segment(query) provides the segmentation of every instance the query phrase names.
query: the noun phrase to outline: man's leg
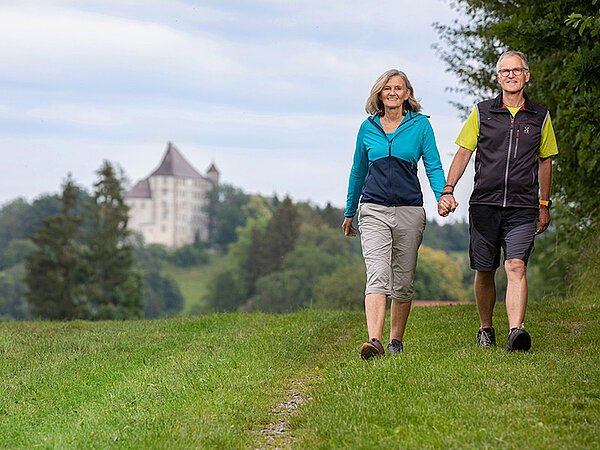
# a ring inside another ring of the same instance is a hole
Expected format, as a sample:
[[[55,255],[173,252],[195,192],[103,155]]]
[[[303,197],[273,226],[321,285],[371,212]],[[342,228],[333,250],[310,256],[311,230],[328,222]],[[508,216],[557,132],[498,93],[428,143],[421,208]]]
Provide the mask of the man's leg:
[[[509,323],[509,329],[520,327],[523,322],[527,303],[527,298],[528,292],[526,276],[526,266],[523,260],[519,259],[508,259],[505,263],[505,268],[507,279],[506,302],[506,307]]]
[[[495,280],[494,282],[495,270],[489,271],[481,271],[477,270],[475,275],[474,284],[474,290],[478,313],[480,318],[481,328],[492,328],[492,321],[493,311],[496,299]]]
[[[411,307],[412,301],[405,302],[391,301],[391,319],[390,338],[390,342],[395,339],[402,343],[404,333]]]
[[[376,338],[382,343],[382,333],[385,320],[386,306],[386,294],[371,294],[367,294],[365,300],[365,308],[369,338],[369,339]]]

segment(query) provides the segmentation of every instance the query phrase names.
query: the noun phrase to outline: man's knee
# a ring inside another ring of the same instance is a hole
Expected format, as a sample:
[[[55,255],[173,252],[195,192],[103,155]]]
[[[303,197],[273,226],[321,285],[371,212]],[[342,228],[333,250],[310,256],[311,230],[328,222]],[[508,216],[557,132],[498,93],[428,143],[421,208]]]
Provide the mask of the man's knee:
[[[524,261],[520,259],[509,259],[505,261],[505,268],[507,276],[524,277],[526,274],[526,266]]]

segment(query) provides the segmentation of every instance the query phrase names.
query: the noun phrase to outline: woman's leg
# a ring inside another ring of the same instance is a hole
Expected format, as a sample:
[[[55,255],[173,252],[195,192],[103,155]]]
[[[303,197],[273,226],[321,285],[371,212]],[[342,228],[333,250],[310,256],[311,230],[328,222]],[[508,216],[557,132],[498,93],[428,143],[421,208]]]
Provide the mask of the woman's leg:
[[[396,207],[395,214],[396,221],[393,230],[392,263],[392,296],[390,340],[395,339],[402,343],[403,336],[410,311],[413,297],[413,284],[418,255],[418,249],[421,243],[426,221],[425,213],[423,207]]]
[[[365,298],[365,309],[369,339],[376,338],[383,343],[382,338],[383,328],[385,320],[386,306],[386,294],[367,294]]]
[[[399,302],[392,299],[391,306],[391,319],[390,338],[390,342],[395,339],[402,343],[403,336],[411,308],[412,301],[404,302]]]

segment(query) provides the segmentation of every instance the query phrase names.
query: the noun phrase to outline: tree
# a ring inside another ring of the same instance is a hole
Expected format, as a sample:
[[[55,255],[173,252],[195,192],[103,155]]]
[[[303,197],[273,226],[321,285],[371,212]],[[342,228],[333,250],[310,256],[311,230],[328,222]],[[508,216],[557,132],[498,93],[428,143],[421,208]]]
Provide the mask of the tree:
[[[438,52],[448,66],[448,70],[456,74],[461,85],[457,90],[479,99],[491,97],[498,89],[494,71],[497,58],[502,51],[512,49],[523,51],[528,57],[532,75],[527,91],[531,98],[547,107],[551,114],[560,152],[554,160],[553,196],[564,206],[562,214],[569,217],[560,223],[559,230],[577,233],[594,222],[600,211],[600,197],[597,193],[600,186],[600,112],[596,102],[600,95],[600,41],[596,38],[600,30],[600,10],[597,0],[553,0],[549,1],[525,0],[500,2],[489,0],[457,0],[457,8],[463,9],[469,20],[467,24],[442,25],[435,24],[441,39],[447,46],[437,45]],[[472,105],[458,105],[464,112],[471,109]]]
[[[263,252],[262,273],[267,274],[279,270],[283,262],[284,258],[290,251],[294,249],[299,229],[299,215],[289,196],[287,196],[277,207],[268,223],[266,230],[266,237],[262,250]]]
[[[462,274],[460,265],[447,254],[440,250],[435,250],[422,245],[419,250],[419,259],[415,277],[415,281],[429,269],[432,268],[437,276],[429,275],[429,280],[434,285],[430,286],[425,285],[427,295],[431,295],[435,293],[437,297],[424,297],[424,299],[447,300],[463,300],[465,296],[462,280]]]
[[[34,228],[34,233],[29,237],[37,249],[26,256],[26,270],[25,281],[29,289],[26,295],[33,316],[51,319],[70,319],[88,317],[88,300],[85,285],[89,273],[84,256],[83,236],[79,228],[82,220],[81,213],[74,212],[78,209],[78,189],[69,175],[63,186],[61,201],[61,210],[59,214],[42,220],[42,224]]]
[[[346,264],[340,267],[331,274],[321,277],[314,290],[315,294],[317,308],[343,310],[361,310],[364,308],[366,277],[366,269],[362,258],[355,257]]]
[[[133,248],[128,238],[130,233],[127,229],[128,209],[123,200],[123,174],[117,174],[110,162],[105,161],[97,173],[99,178],[94,186],[95,190],[91,207],[91,218],[89,242],[89,258],[91,273],[89,284],[91,313],[94,319],[122,319],[142,317],[144,312],[142,274],[133,268]]]

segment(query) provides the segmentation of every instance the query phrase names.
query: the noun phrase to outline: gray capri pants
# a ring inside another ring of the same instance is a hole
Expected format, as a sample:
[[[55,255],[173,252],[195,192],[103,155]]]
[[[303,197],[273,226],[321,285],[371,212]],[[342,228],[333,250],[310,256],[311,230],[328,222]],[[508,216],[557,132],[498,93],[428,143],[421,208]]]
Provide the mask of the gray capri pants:
[[[367,270],[367,281],[365,294],[385,294],[393,300],[400,302],[410,302],[413,297],[413,283],[418,253],[426,223],[426,216],[424,208],[420,206],[387,206],[370,203],[360,203],[358,211],[358,224],[361,238],[362,250]]]

